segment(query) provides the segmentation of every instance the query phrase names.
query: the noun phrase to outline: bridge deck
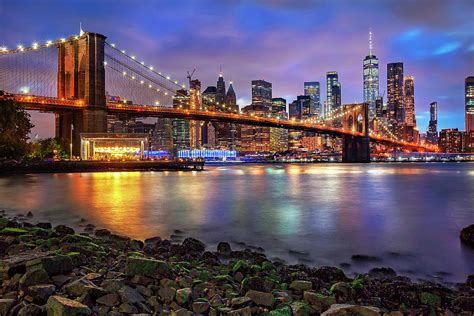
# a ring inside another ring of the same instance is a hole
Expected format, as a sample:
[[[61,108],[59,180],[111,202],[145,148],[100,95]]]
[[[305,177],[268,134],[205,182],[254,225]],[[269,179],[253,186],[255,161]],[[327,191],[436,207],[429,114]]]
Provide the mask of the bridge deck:
[[[354,131],[342,128],[336,128],[323,124],[319,124],[288,120],[284,120],[239,114],[198,110],[187,110],[172,108],[143,105],[131,105],[116,103],[107,103],[106,108],[109,114],[125,114],[137,117],[150,117],[181,118],[204,121],[212,121],[227,122],[247,125],[283,128],[293,130],[312,132],[337,136],[339,137],[348,136],[364,137],[364,134]],[[23,104],[27,110],[35,110],[48,112],[75,111],[83,109],[87,107],[81,100],[71,100],[49,97],[17,95],[6,95]],[[433,151],[435,147],[400,141],[371,134],[369,134],[370,141],[403,147],[404,148],[425,151]]]

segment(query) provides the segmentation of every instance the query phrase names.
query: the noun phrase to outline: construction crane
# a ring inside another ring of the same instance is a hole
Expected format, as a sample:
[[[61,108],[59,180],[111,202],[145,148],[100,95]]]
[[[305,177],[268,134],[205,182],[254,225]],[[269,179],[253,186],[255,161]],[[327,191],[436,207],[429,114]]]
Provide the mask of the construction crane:
[[[187,77],[188,78],[190,85],[191,83],[192,77],[196,70],[197,69],[192,69],[194,70],[190,73],[188,70],[187,73],[188,74]]]

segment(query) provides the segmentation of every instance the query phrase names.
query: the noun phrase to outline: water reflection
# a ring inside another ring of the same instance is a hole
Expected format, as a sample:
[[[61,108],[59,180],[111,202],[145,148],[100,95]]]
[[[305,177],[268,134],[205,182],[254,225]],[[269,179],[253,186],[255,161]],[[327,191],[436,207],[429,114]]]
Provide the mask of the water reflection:
[[[474,221],[472,210],[474,203],[474,164],[379,164],[365,165],[317,164],[287,165],[245,165],[210,167],[204,172],[122,172],[20,176],[0,178],[0,207],[19,212],[34,211],[35,220],[47,220],[69,224],[79,228],[80,218],[118,233],[141,239],[157,235],[168,237],[177,228],[212,245],[222,240],[240,242],[264,247],[271,257],[276,256],[291,261],[310,260],[313,265],[348,263],[352,254],[361,253],[383,257],[383,265],[392,265],[400,271],[413,270],[418,277],[426,270],[452,272],[451,281],[462,281],[468,273],[474,273],[474,253],[459,243],[458,230]],[[307,252],[308,256],[302,258],[290,253],[290,249]],[[370,266],[360,267],[353,264],[353,271],[365,272]],[[408,255],[392,256],[389,252]]]

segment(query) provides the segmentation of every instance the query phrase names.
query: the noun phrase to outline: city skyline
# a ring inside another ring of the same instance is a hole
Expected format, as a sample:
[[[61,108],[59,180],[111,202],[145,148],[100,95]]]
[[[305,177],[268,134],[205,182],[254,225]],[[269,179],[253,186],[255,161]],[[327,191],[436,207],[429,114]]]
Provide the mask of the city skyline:
[[[127,16],[124,9],[109,2],[95,3],[93,11],[86,8],[93,5],[90,1],[61,3],[48,7],[48,11],[40,4],[18,1],[1,4],[0,13],[23,12],[18,19],[15,14],[7,14],[0,22],[2,44],[13,48],[21,37],[24,45],[77,33],[81,21],[85,30],[106,33],[110,41],[131,52],[135,46],[140,58],[155,65],[181,82],[186,82],[186,71],[197,67],[196,77],[202,82],[202,86],[214,85],[221,65],[227,82],[232,79],[240,108],[250,104],[251,80],[262,79],[273,83],[273,97],[284,97],[290,102],[303,93],[304,81],[325,82],[326,71],[337,70],[342,87],[342,103],[362,102],[363,98],[362,60],[368,54],[367,31],[372,30],[374,43],[373,52],[379,59],[380,79],[380,95],[386,90],[386,64],[394,62],[404,62],[404,75],[414,75],[416,88],[415,103],[417,126],[423,133],[428,127],[430,102],[437,101],[439,108],[439,128],[457,127],[464,130],[464,80],[474,66],[473,59],[474,49],[473,22],[465,18],[473,5],[466,0],[447,5],[440,1],[422,1],[409,5],[405,1],[378,3],[371,1],[363,1],[353,5],[344,4],[345,11],[321,1],[304,1],[296,5],[283,1],[237,2],[224,4],[212,1],[202,2],[201,6],[207,9],[197,17],[190,18],[197,5],[191,3],[179,9],[179,15],[174,14],[177,8],[169,2],[136,5],[136,11],[148,14]],[[37,114],[33,114],[36,126],[54,131],[51,117],[37,119]],[[431,10],[422,18],[409,13],[422,8],[429,3]],[[326,99],[326,89],[321,89],[321,101]],[[128,1],[118,1],[124,8]],[[36,23],[41,15],[44,23]],[[385,23],[387,18],[392,22],[390,26]],[[363,19],[372,13],[372,19]]]

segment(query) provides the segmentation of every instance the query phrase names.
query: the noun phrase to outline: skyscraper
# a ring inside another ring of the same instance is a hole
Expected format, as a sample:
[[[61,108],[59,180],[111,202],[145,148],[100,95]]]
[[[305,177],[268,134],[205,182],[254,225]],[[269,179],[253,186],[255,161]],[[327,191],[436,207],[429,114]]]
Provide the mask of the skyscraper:
[[[250,83],[252,83],[252,104],[255,105],[263,105],[268,107],[271,106],[272,102],[272,85],[271,83],[264,80],[254,80]]]
[[[338,81],[338,73],[335,71],[329,71],[326,75],[326,86],[327,98],[324,110],[324,115],[326,118],[330,116],[332,111],[338,111],[338,105],[340,106],[341,92],[340,85]],[[339,99],[339,104],[337,103]]]
[[[191,145],[190,138],[190,124],[189,120],[183,119],[173,119],[172,123],[173,143],[174,150],[176,155],[178,150],[185,149],[189,149]],[[182,89],[177,91],[177,92],[173,99],[173,107],[180,109],[189,109],[189,99],[188,90]]]
[[[437,122],[438,112],[438,106],[436,101],[435,101],[431,103],[430,104],[430,119],[426,138],[427,142],[431,143],[432,144],[437,144],[438,142]]]
[[[238,113],[239,111],[239,109],[236,100],[236,94],[233,87],[232,80],[229,85],[229,87],[226,94],[226,109],[227,107],[229,112]]]
[[[220,108],[225,105],[226,101],[226,92],[225,83],[222,72],[220,72],[217,83],[216,88],[216,102],[218,103],[217,107]]]
[[[474,76],[470,76],[465,79],[465,114],[466,136],[466,151],[470,152],[474,152]]]
[[[201,110],[202,108],[201,86],[201,82],[197,79],[191,80],[190,78],[189,83],[190,88],[189,91],[189,109]],[[189,121],[190,144],[191,148],[200,148],[202,144],[202,125],[204,122],[192,120]]]
[[[304,95],[309,96],[310,96],[311,100],[311,115],[314,116],[319,117],[321,113],[320,112],[320,83],[318,82],[304,82]]]
[[[369,32],[369,54],[364,58],[363,63],[363,96],[364,102],[369,103],[369,117],[372,119],[375,114],[375,105],[376,99],[379,95],[379,62],[377,56],[373,55],[372,48],[373,50],[372,41],[372,32]]]
[[[412,76],[407,76],[406,78],[405,76],[404,87],[404,92],[405,114],[405,122],[407,126],[415,127],[416,125],[415,111],[414,96],[414,77]]]
[[[403,63],[399,62],[395,63],[391,63],[387,64],[387,90],[388,94],[387,98],[388,108],[388,122],[389,126],[394,134],[400,139],[403,137],[404,117],[403,87],[403,82],[404,78],[403,73]]]

